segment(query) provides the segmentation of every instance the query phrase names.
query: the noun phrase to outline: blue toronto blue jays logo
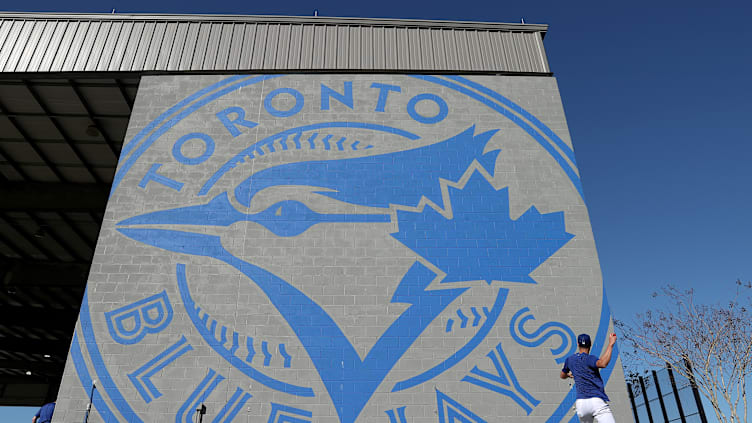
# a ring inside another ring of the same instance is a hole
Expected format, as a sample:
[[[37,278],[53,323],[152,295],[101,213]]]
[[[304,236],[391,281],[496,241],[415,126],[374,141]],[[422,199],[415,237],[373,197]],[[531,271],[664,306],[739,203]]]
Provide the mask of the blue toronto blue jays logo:
[[[164,251],[220,262],[235,269],[263,293],[295,335],[316,371],[341,422],[355,422],[378,389],[425,331],[454,304],[460,323],[453,327],[453,319],[446,320],[446,333],[472,329],[463,345],[424,369],[385,388],[396,393],[435,379],[471,354],[497,324],[512,283],[536,284],[531,274],[575,236],[566,230],[564,211],[542,213],[533,205],[514,219],[510,212],[510,189],[494,185],[497,160],[505,152],[493,141],[503,130],[472,125],[436,141],[387,123],[345,121],[313,122],[285,129],[252,142],[217,166],[212,174],[197,185],[197,194],[181,206],[150,211],[117,221],[115,229],[127,238]],[[381,229],[416,257],[391,291],[390,304],[401,305],[400,311],[363,355],[328,310],[292,282],[228,247],[228,238],[244,222],[263,228],[271,237],[296,238],[321,225],[365,225]],[[300,397],[319,396],[310,382],[288,380],[264,369],[278,353],[288,369],[293,359],[288,345],[246,335],[214,318],[193,294],[186,263],[175,266],[178,291],[188,317],[203,341],[237,370],[269,389]],[[106,312],[109,334],[120,344],[131,345],[167,327],[174,313],[165,292]],[[528,414],[540,403],[518,380],[499,343],[487,355],[491,364],[488,371],[476,367],[460,381],[507,396]],[[113,192],[141,155],[181,119],[213,100],[210,96],[189,98],[176,122],[170,113],[125,147]],[[158,371],[193,351],[184,336],[128,376],[146,403],[162,396],[153,381]],[[561,322],[550,322],[530,334],[522,326],[534,317],[527,315],[514,327],[523,310],[516,314],[511,333],[520,346],[535,348],[555,334],[561,341],[552,351],[557,362],[574,347],[572,330]],[[208,163],[217,150],[216,136],[190,131],[176,140],[170,151],[177,164],[190,167]],[[417,94],[407,101],[406,114],[418,124],[432,126],[446,119],[451,109],[446,100],[435,94]],[[266,95],[262,107],[275,119],[289,118],[303,111],[306,98],[294,88],[279,88]],[[296,187],[305,192],[335,201],[339,207],[333,213],[307,203],[307,196],[267,203],[259,210],[256,198],[278,187]],[[540,122],[529,116],[523,129],[558,147],[546,146],[578,191],[582,191],[567,154]],[[165,163],[153,163],[138,181],[140,189],[158,188],[181,192],[188,182],[165,172]],[[211,369],[181,407],[175,421],[190,421],[189,411],[206,399],[226,377]],[[215,114],[232,139],[264,124],[249,119],[244,108],[234,105]],[[485,421],[445,393],[437,391],[439,421]],[[322,84],[320,110],[329,110],[335,102],[354,110],[353,83],[345,82],[341,91]],[[489,287],[495,295],[482,307],[472,307],[472,322],[462,313],[457,300],[474,286]],[[273,402],[269,421],[309,421],[314,415],[305,410]],[[254,395],[238,387],[215,421],[230,421]],[[385,112],[391,95],[401,92],[400,86],[375,83],[370,86],[378,95],[373,113]],[[245,86],[274,76],[250,78],[233,77],[201,95],[220,97],[236,85]],[[287,151],[297,151],[296,159],[248,171],[246,165],[256,159]],[[105,388],[123,417],[137,420],[138,413],[117,398],[121,395],[111,378]],[[417,77],[425,81],[444,85],[466,95],[474,82],[451,78]],[[393,152],[379,144],[379,137],[358,137],[365,132],[381,134],[406,143]],[[389,422],[406,422],[410,405],[385,412]],[[504,102],[485,94],[481,103],[494,109],[511,110]],[[301,151],[326,151],[335,155],[306,159]],[[241,181],[230,187],[221,183],[232,175]],[[189,143],[200,148],[185,152]],[[91,360],[96,362],[98,354],[90,351]]]
[[[235,267],[261,288],[297,335],[317,369],[343,422],[353,422],[377,387],[415,340],[436,317],[468,288],[427,290],[428,286],[438,275],[417,261],[403,277],[391,301],[410,305],[377,341],[365,358],[361,359],[349,340],[325,310],[291,284],[253,264],[235,257],[223,247],[220,237],[193,231],[129,228],[136,225],[185,225],[189,228],[210,225],[227,227],[239,221],[256,222],[278,236],[296,236],[317,224],[337,222],[365,222],[382,221],[390,215],[389,205],[417,206],[422,197],[441,203],[441,180],[456,181],[475,160],[486,162],[490,174],[498,151],[482,153],[496,130],[475,135],[475,128],[470,128],[444,141],[417,149],[360,158],[279,165],[255,174],[235,188],[235,196],[249,204],[255,193],[274,185],[304,185],[327,190],[320,193],[345,202],[384,209],[381,214],[320,214],[296,201],[282,201],[259,213],[244,214],[236,210],[229,201],[227,192],[220,194],[205,204],[148,213],[118,222],[118,231],[135,240],[174,252],[215,258]],[[397,212],[399,231],[391,235],[445,273],[442,283],[479,280],[490,283],[494,280],[534,283],[529,274],[573,236],[565,231],[562,213],[542,214],[532,208],[515,221],[509,218],[508,194],[505,190],[497,191],[478,173],[474,173],[463,188],[451,188],[449,208],[454,216],[449,220],[430,207],[424,207],[422,212]],[[401,187],[386,183],[362,186],[350,182],[366,179],[370,175],[380,175],[382,179],[410,182]],[[330,173],[340,173],[347,178],[331,178]]]

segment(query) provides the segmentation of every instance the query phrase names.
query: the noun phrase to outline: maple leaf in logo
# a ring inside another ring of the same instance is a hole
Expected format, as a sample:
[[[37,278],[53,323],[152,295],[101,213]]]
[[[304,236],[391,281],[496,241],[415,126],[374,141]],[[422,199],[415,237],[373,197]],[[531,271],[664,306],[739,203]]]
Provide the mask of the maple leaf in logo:
[[[574,235],[566,232],[563,211],[541,214],[533,205],[515,221],[510,218],[508,188],[497,190],[476,171],[462,189],[449,187],[453,217],[448,220],[431,207],[424,207],[421,212],[397,211],[399,231],[391,235],[403,244],[432,263],[447,274],[442,283],[464,281],[485,280],[489,284],[493,281],[535,283],[530,274],[571,239]]]

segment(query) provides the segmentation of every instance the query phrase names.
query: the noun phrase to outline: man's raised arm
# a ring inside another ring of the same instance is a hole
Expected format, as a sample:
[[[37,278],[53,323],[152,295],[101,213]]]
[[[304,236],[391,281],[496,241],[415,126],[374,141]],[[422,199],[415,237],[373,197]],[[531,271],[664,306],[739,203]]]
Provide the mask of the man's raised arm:
[[[613,347],[616,341],[616,335],[617,334],[613,333],[609,335],[609,343],[606,349],[601,356],[596,362],[596,366],[599,368],[603,368],[607,367],[610,362],[612,354]]]

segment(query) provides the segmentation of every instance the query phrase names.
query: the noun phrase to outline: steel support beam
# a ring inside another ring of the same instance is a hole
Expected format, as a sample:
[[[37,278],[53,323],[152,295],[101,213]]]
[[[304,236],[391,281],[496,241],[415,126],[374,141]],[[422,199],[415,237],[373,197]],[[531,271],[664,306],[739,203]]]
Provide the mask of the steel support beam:
[[[37,117],[60,118],[86,118],[103,120],[106,119],[114,119],[127,120],[131,117],[129,115],[115,114],[92,114],[70,113],[44,113],[22,112],[7,112],[0,113],[0,116],[17,117]],[[0,85],[3,85],[1,81]]]
[[[34,406],[38,407],[44,404],[55,400],[59,386],[59,380],[49,381],[17,376],[9,378],[18,378],[16,379],[6,379],[0,378],[0,406]]]
[[[47,154],[39,148],[36,142],[27,133],[24,129],[23,126],[18,123],[16,118],[9,116],[5,116],[11,125],[21,136],[28,144],[37,155],[41,158],[44,163],[57,178],[62,182],[68,182],[67,178],[61,173],[57,166],[55,166]],[[5,113],[5,107],[0,101],[0,113]]]
[[[24,260],[10,260],[0,258],[0,279],[3,288],[15,287],[19,288],[30,287],[63,287],[84,288],[86,283],[90,266],[89,262],[75,262],[71,263]]]
[[[69,80],[72,88],[77,98],[86,111],[89,118],[112,152],[116,161],[117,161],[120,153],[119,149],[109,137],[100,124],[100,122],[104,118],[97,117],[90,107],[84,96],[74,80]],[[129,119],[128,115],[125,119]]]
[[[9,226],[11,230],[26,240],[30,244],[46,259],[51,259],[55,257],[55,254],[44,244],[27,229],[18,224],[15,218],[13,218],[6,212],[0,209],[0,222],[2,222]]]
[[[49,377],[39,376],[41,375],[34,376],[33,374],[29,376],[18,376],[4,375],[0,375],[0,384],[6,384],[10,385],[15,384],[45,384],[49,383]]]
[[[58,73],[61,79],[57,78],[52,80],[39,80],[40,77],[47,76],[43,73],[23,73],[24,78],[17,78],[13,80],[4,79],[0,79],[0,85],[25,86],[28,82],[35,86],[51,87],[68,87],[71,85],[66,81],[72,77],[81,77],[81,73],[72,73]],[[97,88],[106,87],[117,88],[118,86],[138,88],[138,83],[124,82],[120,79],[113,80],[113,82],[103,83],[97,83],[85,82],[91,79],[100,79],[105,78],[112,79],[114,72],[91,72],[91,76],[87,74],[86,78],[76,79],[79,87],[87,87]],[[119,74],[118,78],[136,78],[140,80],[140,74],[136,73],[132,74]],[[36,78],[28,78],[36,74]]]
[[[0,339],[0,350],[15,353],[22,353],[30,355],[40,355],[47,354],[55,356],[66,356],[70,344],[70,340],[40,340],[25,338],[18,338],[4,337]]]
[[[64,363],[18,360],[8,360],[0,359],[0,369],[9,370],[30,371],[34,375],[58,376],[62,374],[64,369]]]
[[[40,211],[50,210],[61,211],[75,211],[104,210],[109,194],[110,187],[105,184],[46,183],[28,182],[0,183],[0,206],[0,210],[27,211],[31,210]]]
[[[0,309],[0,325],[40,329],[56,329],[68,331],[72,333],[77,319],[78,312],[75,310],[53,310],[33,307],[5,306]],[[13,338],[2,338],[4,342],[12,342]]]
[[[72,142],[67,132],[60,123],[58,118],[51,117],[50,111],[45,103],[33,85],[27,83],[26,87],[31,96],[43,111],[57,131],[62,139],[68,146],[80,162],[83,163],[88,172],[96,183],[104,183],[100,175],[96,173],[90,163],[88,162],[79,148],[76,144]]]

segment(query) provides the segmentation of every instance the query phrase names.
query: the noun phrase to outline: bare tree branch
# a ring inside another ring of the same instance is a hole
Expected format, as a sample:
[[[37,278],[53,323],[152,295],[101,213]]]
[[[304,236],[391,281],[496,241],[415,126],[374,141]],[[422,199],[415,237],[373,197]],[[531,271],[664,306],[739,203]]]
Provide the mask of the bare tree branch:
[[[669,305],[659,307],[636,316],[634,322],[615,321],[615,325],[622,331],[625,344],[632,348],[626,348],[622,359],[628,368],[631,362],[641,366],[658,367],[668,363],[677,374],[694,382],[700,393],[709,401],[718,420],[725,423],[749,423],[746,389],[746,381],[752,374],[752,304],[749,294],[752,289],[752,283],[737,281],[735,293],[727,303],[705,304],[697,302],[693,290],[683,291],[668,285],[652,296],[663,298]]]

